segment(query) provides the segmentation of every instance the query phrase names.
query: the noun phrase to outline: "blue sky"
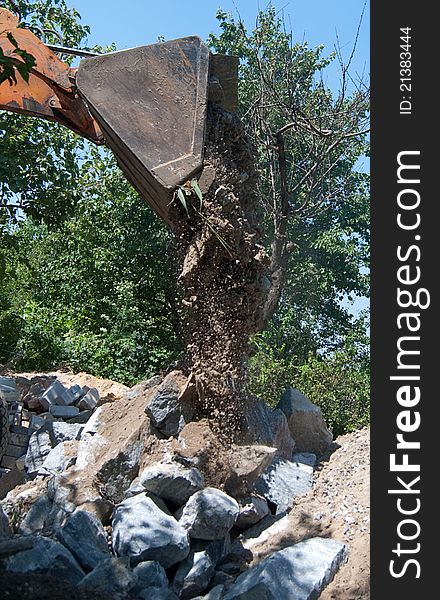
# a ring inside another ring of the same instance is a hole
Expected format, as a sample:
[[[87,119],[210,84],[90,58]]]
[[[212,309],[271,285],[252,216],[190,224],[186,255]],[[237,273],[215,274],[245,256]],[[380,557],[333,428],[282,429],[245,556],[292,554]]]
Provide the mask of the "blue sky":
[[[166,40],[195,34],[206,40],[209,33],[219,31],[215,14],[219,8],[236,16],[238,12],[249,29],[254,25],[259,8],[265,8],[268,3],[255,0],[195,0],[188,2],[181,0],[130,0],[126,2],[107,0],[67,0],[68,5],[77,9],[81,15],[83,23],[91,26],[90,45],[116,43],[118,50],[156,42],[158,35],[162,35]],[[292,30],[297,41],[306,41],[313,47],[323,43],[330,54],[338,37],[345,60],[350,56],[365,0],[275,0],[271,3],[284,15],[286,23]],[[359,36],[356,54],[353,61],[352,74],[369,74],[369,5],[368,0]],[[330,74],[331,80],[328,84],[337,85],[336,70]]]

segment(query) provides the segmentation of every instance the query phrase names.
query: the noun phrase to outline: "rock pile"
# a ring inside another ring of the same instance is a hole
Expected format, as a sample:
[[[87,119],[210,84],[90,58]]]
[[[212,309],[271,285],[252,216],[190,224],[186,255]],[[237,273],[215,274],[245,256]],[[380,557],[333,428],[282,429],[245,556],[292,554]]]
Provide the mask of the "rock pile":
[[[253,554],[243,541],[247,530],[259,523],[262,532],[293,508],[295,498],[310,490],[316,457],[308,447],[294,454],[295,442],[290,433],[292,425],[291,408],[284,399],[276,410],[260,408],[263,418],[253,415],[254,443],[227,447],[217,440],[205,420],[191,422],[191,385],[181,372],[174,371],[163,380],[156,378],[137,385],[120,398],[97,408],[98,398],[83,388],[66,388],[54,380],[37,394],[40,421],[29,420],[27,426],[31,433],[23,467],[25,483],[12,489],[0,503],[0,567],[16,573],[40,573],[56,576],[85,589],[99,590],[104,597],[123,600],[129,593],[131,598],[165,600],[258,598],[303,600],[317,597],[347,556],[347,546],[331,539],[313,538],[279,551],[249,567]],[[52,407],[73,407],[83,412],[90,411],[88,421],[82,422],[56,419]],[[31,398],[29,389],[17,402],[37,410],[37,404]],[[324,437],[327,431],[323,422],[320,426]]]

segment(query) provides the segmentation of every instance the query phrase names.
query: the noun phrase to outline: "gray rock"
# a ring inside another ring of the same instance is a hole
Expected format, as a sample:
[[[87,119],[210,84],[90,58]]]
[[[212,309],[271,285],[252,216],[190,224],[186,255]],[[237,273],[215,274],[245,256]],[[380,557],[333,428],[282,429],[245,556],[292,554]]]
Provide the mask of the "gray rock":
[[[140,439],[134,439],[131,443],[127,442],[125,446],[120,448],[119,452],[116,456],[105,461],[95,476],[99,482],[102,495],[116,505],[123,500],[126,492],[133,480],[138,475],[140,458],[144,447],[144,440]]]
[[[269,501],[276,505],[276,514],[283,513],[292,507],[294,502],[294,498],[305,494],[311,489],[313,482],[313,467],[301,463],[297,463],[280,458],[275,458],[273,462],[260,477],[255,484],[255,491],[259,494],[263,496]]]
[[[225,491],[229,494],[236,498],[248,494],[257,478],[272,461],[277,452],[277,448],[258,445],[244,446],[236,446],[234,445],[231,450],[229,462],[230,466],[230,473],[225,483]]]
[[[192,600],[221,600],[225,591],[225,586],[222,584],[218,584],[220,585],[217,585],[209,591],[209,593],[203,596],[198,596]]]
[[[192,540],[191,548],[195,551],[206,551],[214,565],[216,566],[228,555],[231,550],[231,538],[229,532],[225,537],[215,540],[211,541],[201,540]]]
[[[38,429],[31,435],[28,446],[25,462],[25,466],[28,474],[32,476],[38,474],[49,454],[57,446],[61,443],[69,441],[79,440],[84,427],[79,424],[71,424],[60,422],[53,422],[45,420],[43,424],[40,422],[34,424]],[[63,459],[63,454],[62,450],[58,450],[52,456],[44,473],[52,472],[66,469],[69,461],[67,455]]]
[[[29,440],[28,450],[26,454],[25,465],[27,472],[30,476],[37,475],[38,472],[46,457],[52,449],[52,445],[49,432],[46,428],[42,428],[32,434]]]
[[[139,382],[128,391],[126,392],[124,397],[127,399],[132,400],[140,396],[145,394],[148,390],[161,384],[163,380],[163,377],[156,375],[149,379]]]
[[[169,583],[164,568],[156,561],[146,561],[139,564],[134,568],[133,572],[136,578],[136,583],[131,592],[132,595],[142,600],[148,600],[153,599],[162,600],[166,600],[169,595]]]
[[[78,415],[67,420],[67,423],[72,424],[86,424],[92,415],[93,411],[91,410],[82,410]]]
[[[87,392],[81,399],[78,405],[81,411],[89,410],[93,410],[97,407],[100,397],[98,390],[95,388],[90,388]]]
[[[181,393],[184,383],[183,375],[178,371],[171,371],[163,381],[145,409],[146,414],[148,415],[153,425],[162,433],[167,436],[177,436],[187,422],[191,419],[193,412],[187,402],[182,402]]]
[[[9,538],[4,538],[0,539],[0,560],[6,558],[23,551],[31,549],[34,545],[37,539],[37,536],[25,535],[27,536],[16,536]]]
[[[223,590],[229,589],[236,579],[236,577],[219,570],[214,573],[211,583],[212,588],[214,589],[219,586],[223,586]]]
[[[169,464],[160,464],[145,468],[139,476],[139,480],[145,490],[173,503],[177,506],[181,506],[187,502],[191,495],[203,488],[204,482],[202,474],[195,468],[186,468],[176,462]]]
[[[67,484],[65,478],[61,475],[55,475],[48,481],[47,490],[47,496],[52,502],[52,508],[47,516],[45,526],[54,529],[63,525],[67,517],[76,510],[75,499],[77,491],[73,485]]]
[[[240,512],[236,524],[240,529],[246,529],[262,520],[269,512],[268,504],[266,499],[262,497],[254,495],[251,495],[240,499]]]
[[[316,465],[317,459],[316,455],[314,453],[304,452],[299,452],[294,454],[291,461],[307,465],[313,467]]]
[[[208,540],[213,540],[224,537],[234,525],[239,513],[238,502],[220,490],[214,488],[208,487],[192,495],[187,503],[176,515],[179,519],[180,524],[187,530],[190,537]]]
[[[101,562],[109,557],[109,551],[106,534],[102,525],[98,519],[92,514],[85,511],[77,510],[69,517],[59,533],[60,541],[71,551],[83,568],[87,571],[91,571]]]
[[[296,450],[302,452],[308,452],[320,455],[326,451],[334,438],[324,422],[320,408],[312,403],[309,399],[296,389],[289,387],[284,393],[277,407],[286,415],[290,431],[296,443]]]
[[[113,600],[124,600],[129,591],[136,585],[136,577],[130,569],[128,559],[109,557],[97,565],[94,570],[84,577],[77,587],[81,589],[95,590],[101,594],[105,598],[110,598]]]
[[[39,537],[31,549],[20,552],[9,558],[6,562],[6,570],[18,573],[39,573],[44,574],[68,581],[74,584],[78,584],[84,578],[84,573],[80,566],[70,552],[61,544],[49,538]]]
[[[79,408],[75,406],[52,405],[48,408],[51,415],[57,418],[66,418],[68,419],[77,416],[79,413]]]
[[[19,527],[19,532],[23,534],[32,534],[40,531],[44,529],[46,525],[46,520],[50,511],[52,508],[52,502],[46,494],[36,500],[31,507]]]
[[[82,424],[76,424],[60,422],[53,422],[51,423],[47,423],[45,426],[49,432],[50,437],[53,448],[60,443],[68,441],[80,440],[82,432],[84,428]]]
[[[255,398],[251,398],[246,407],[244,417],[246,425],[243,429],[244,433],[242,441],[243,444],[258,444],[277,448],[277,455],[290,459],[295,448],[295,442],[290,432],[285,414],[279,409],[272,410],[264,401]]]
[[[159,499],[143,494],[138,494],[125,500],[115,508],[113,519],[113,530],[112,537],[114,550],[118,556],[129,556],[133,563],[137,563],[148,560],[157,560],[165,569],[185,559],[190,550],[187,532],[168,512],[165,506]]]
[[[175,576],[173,584],[173,589],[177,596],[183,600],[188,600],[193,597],[202,593],[208,588],[211,579],[214,573],[215,567],[208,552],[204,551],[196,552],[192,551],[186,559],[180,564]]]
[[[38,471],[38,475],[49,475],[60,474],[76,463],[76,453],[71,451],[73,442],[62,442],[52,449],[45,458],[43,463]]]
[[[238,577],[235,583],[224,596],[223,600],[280,600],[314,600],[318,598],[347,556],[347,548],[344,544],[328,538],[311,538],[305,541],[274,553],[243,574]]]
[[[8,538],[12,536],[12,531],[10,526],[8,517],[3,510],[1,506],[0,507],[0,539]]]

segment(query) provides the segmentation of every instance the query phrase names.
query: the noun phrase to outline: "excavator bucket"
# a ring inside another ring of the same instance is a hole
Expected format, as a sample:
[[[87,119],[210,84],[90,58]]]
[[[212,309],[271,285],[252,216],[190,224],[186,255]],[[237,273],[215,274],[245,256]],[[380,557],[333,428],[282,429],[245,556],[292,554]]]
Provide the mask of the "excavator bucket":
[[[19,27],[17,18],[5,9],[0,8],[0,47],[5,55],[18,59],[7,33],[11,32],[21,48],[36,57],[36,65],[32,70],[28,83],[19,79],[13,87],[4,82],[0,87],[0,108],[60,122],[97,144],[104,142],[113,151],[122,170],[129,181],[171,229],[175,229],[170,210],[176,187],[202,171],[207,105],[210,98],[233,113],[237,108],[237,84],[238,58],[210,54],[209,49],[198,37],[189,37],[82,59],[77,70],[71,69],[59,59],[57,55],[28,29]]]
[[[210,53],[208,49],[198,37],[190,37],[108,54],[82,60],[77,73],[76,82],[79,93],[85,100],[92,115],[101,128],[108,146],[112,149],[125,176],[164,220],[169,224],[169,207],[171,200],[171,190],[202,169],[207,102]]]

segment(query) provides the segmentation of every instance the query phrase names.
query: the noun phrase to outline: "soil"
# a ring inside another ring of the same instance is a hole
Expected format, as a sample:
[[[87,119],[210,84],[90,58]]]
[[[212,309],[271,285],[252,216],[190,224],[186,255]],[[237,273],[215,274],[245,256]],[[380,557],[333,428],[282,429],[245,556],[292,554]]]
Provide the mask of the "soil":
[[[240,428],[240,409],[246,401],[247,362],[250,336],[262,328],[265,302],[270,284],[268,273],[269,260],[260,242],[258,202],[256,195],[256,174],[252,150],[239,119],[217,107],[211,106],[208,113],[207,141],[204,164],[206,169],[199,182],[203,197],[199,198],[195,192],[186,195],[186,210],[180,205],[178,240],[180,267],[179,282],[183,296],[181,320],[184,324],[189,369],[195,376],[199,400],[200,416],[207,416],[214,425],[221,422],[218,433],[231,435]]]

